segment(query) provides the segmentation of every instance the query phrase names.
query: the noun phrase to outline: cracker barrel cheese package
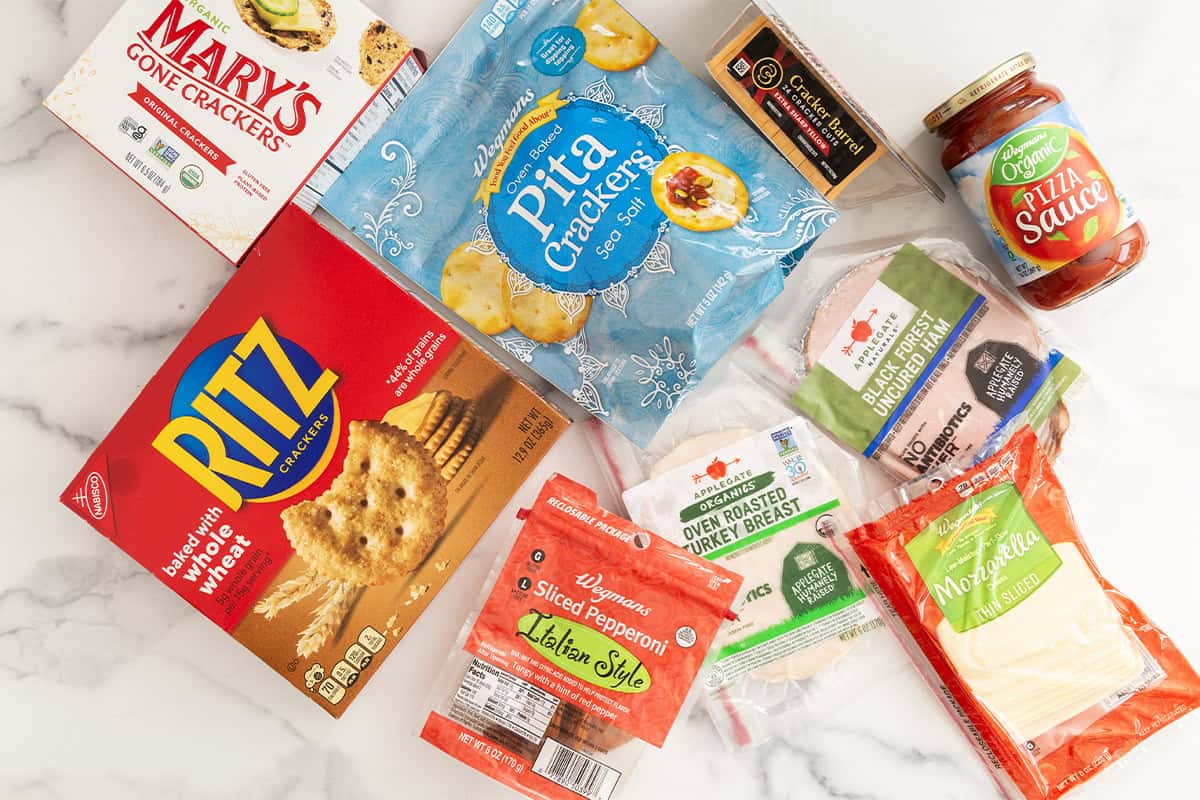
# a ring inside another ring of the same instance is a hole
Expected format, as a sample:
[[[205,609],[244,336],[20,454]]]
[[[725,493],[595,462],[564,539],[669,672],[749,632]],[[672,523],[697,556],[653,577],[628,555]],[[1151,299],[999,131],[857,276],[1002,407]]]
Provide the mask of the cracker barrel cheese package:
[[[333,715],[338,717],[415,620],[568,423],[564,417],[503,368],[295,207],[289,205],[65,491],[60,500]]]
[[[374,250],[591,412],[643,446],[679,400],[746,330],[781,290],[785,273],[837,216],[831,205],[741,118],[689,72],[614,0],[529,0],[525,3],[485,3],[471,16],[406,102],[420,113],[396,113],[324,197],[322,205]]]
[[[422,70],[410,44],[358,0],[227,0],[215,4],[192,0],[127,0],[45,101],[47,108],[223,255],[236,263],[378,94],[394,99],[412,86]]]
[[[455,758],[502,783],[537,800],[609,800],[628,783],[629,772],[647,744],[661,746],[681,710],[711,644],[742,583],[742,578],[600,508],[594,491],[557,474],[544,485],[510,549],[498,562],[477,616],[466,625],[459,645],[443,669],[422,737]]]

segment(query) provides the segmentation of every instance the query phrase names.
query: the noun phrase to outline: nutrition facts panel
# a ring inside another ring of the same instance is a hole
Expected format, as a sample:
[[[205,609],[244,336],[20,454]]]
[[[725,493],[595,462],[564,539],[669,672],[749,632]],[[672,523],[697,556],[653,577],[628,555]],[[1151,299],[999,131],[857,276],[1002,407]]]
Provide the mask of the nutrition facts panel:
[[[400,104],[424,72],[414,54],[406,59],[356,121],[308,179],[293,201],[309,213],[313,212],[326,192]]]
[[[466,672],[456,693],[457,702],[498,723],[514,733],[535,744],[542,740],[560,702],[558,698],[506,672],[478,659],[473,659]]]

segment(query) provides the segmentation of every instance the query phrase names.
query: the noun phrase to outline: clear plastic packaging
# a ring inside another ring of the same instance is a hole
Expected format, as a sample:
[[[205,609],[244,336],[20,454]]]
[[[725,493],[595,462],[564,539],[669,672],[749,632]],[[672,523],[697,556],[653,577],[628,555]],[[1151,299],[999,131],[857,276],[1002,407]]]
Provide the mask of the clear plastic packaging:
[[[900,480],[910,480],[947,461],[969,453],[982,458],[1004,441],[997,433],[1025,421],[1037,429],[1051,457],[1060,450],[1072,424],[1071,404],[1085,382],[1081,366],[1055,344],[1058,337],[1000,287],[964,245],[951,239],[927,238],[880,248],[812,254],[791,277],[787,295],[772,308],[747,345],[758,354],[754,369],[789,395],[796,407],[847,447],[871,459]]]
[[[702,673],[699,699],[730,749],[769,742],[780,727],[801,720],[817,723],[829,707],[829,698],[876,674],[880,665],[894,664],[892,641],[878,629],[883,626],[855,570],[846,566],[833,537],[858,526],[857,495],[863,485],[856,460],[797,415],[784,400],[739,367],[735,360],[722,364],[683,402],[646,450],[640,450],[601,424],[590,422],[589,432],[598,455],[633,520],[698,555],[743,575],[743,590],[734,609],[739,618],[722,627]]]
[[[742,583],[740,578],[599,507],[595,492],[558,474],[546,483],[532,509],[518,515],[523,521],[486,582],[477,611],[467,622],[435,685],[431,711],[420,736],[444,752],[515,790],[537,800],[613,800],[648,744],[660,747],[688,700],[702,662]]]
[[[1127,597],[1101,577],[1076,524],[1064,489],[1032,429],[1026,426],[989,459],[954,462],[884,496],[874,510],[882,516],[847,535],[846,540],[877,584],[885,617],[927,682],[975,746],[1007,798],[1014,800],[1054,800],[1092,778],[1146,739],[1200,705],[1200,678],[1167,636]]]
[[[846,209],[898,197],[924,192],[940,202],[945,199],[942,189],[889,136],[787,24],[783,18],[766,0],[753,0],[734,21],[710,51],[707,70],[725,93],[778,149],[820,192]]]

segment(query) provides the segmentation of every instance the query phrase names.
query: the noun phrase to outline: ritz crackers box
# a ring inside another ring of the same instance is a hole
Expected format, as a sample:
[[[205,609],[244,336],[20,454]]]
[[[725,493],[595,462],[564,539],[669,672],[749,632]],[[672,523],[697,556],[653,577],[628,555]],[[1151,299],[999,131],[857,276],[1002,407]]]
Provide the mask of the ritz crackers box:
[[[45,107],[228,259],[238,263],[263,230],[298,191],[368,106],[385,100],[387,109],[404,93],[393,78],[402,76],[405,89],[420,75],[419,58],[401,37],[358,0],[302,0],[303,20],[289,25],[314,30],[275,30],[258,15],[252,0],[207,3],[196,0],[127,0],[45,101]]]
[[[288,206],[63,493],[60,500],[334,716],[339,716],[377,666],[409,628],[569,422],[562,414],[296,207]]]

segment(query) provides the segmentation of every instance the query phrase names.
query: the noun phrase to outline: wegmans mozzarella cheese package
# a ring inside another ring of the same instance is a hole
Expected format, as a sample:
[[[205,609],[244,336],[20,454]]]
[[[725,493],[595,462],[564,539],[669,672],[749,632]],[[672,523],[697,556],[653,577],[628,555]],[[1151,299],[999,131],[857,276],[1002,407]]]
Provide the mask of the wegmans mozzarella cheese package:
[[[1095,776],[1153,734],[1200,706],[1200,677],[1168,637],[1127,597],[1106,581],[1097,568],[1076,524],[1064,489],[1033,429],[1025,427],[994,455],[962,471],[950,466],[894,493],[899,506],[845,537],[881,589],[890,622],[922,673],[980,753],[1006,797],[1016,800],[1054,800]]]

